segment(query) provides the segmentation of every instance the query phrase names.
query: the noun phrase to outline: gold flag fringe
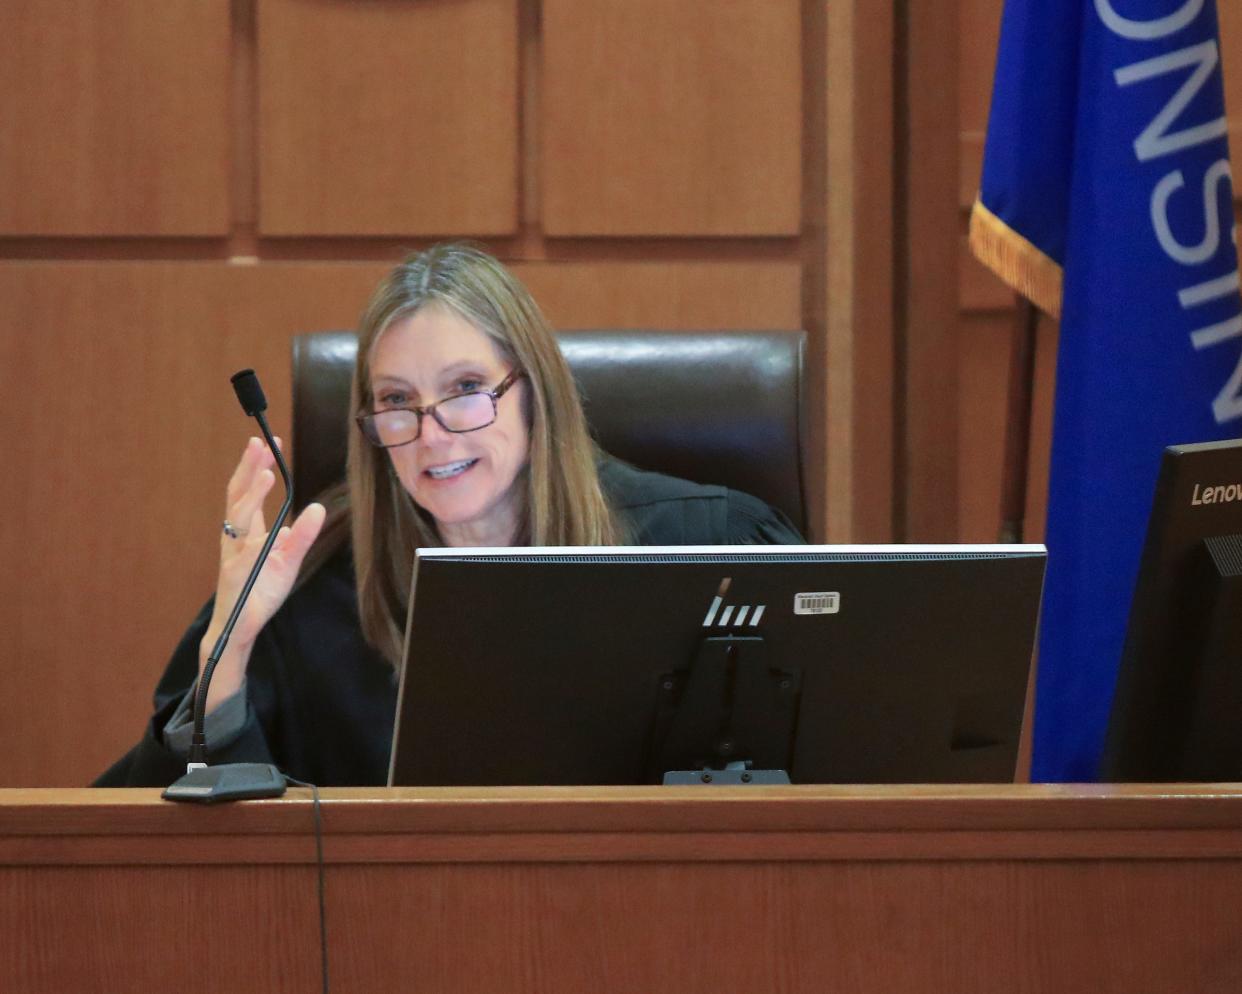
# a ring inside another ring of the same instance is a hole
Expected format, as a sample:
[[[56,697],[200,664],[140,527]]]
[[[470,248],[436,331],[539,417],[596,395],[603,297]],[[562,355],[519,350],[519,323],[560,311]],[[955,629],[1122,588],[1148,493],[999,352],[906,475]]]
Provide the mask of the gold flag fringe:
[[[1039,309],[1056,318],[1060,317],[1063,275],[1060,265],[989,210],[980,200],[976,199],[972,209],[969,227],[969,243],[976,257],[1013,289],[1036,305]]]

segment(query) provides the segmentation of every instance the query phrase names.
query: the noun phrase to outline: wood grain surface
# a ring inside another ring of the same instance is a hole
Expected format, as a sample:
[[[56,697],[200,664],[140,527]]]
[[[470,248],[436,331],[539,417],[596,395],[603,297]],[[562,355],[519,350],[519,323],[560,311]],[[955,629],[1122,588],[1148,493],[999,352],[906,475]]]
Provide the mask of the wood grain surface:
[[[324,791],[328,945],[333,990],[704,992],[893,992],[1096,991],[1112,994],[1234,991],[1242,978],[1237,926],[1242,907],[1242,798],[1237,784],[1199,787],[650,788]],[[318,935],[312,813],[308,792],[214,809],[170,805],[151,791],[0,791],[0,974],[13,992],[132,990],[155,984],[206,991],[312,989],[318,982]]]
[[[491,235],[515,232],[518,218],[518,0],[456,0],[425,3],[347,2],[340,0],[266,0],[257,7],[258,95],[259,231],[262,235]]]
[[[229,10],[228,3],[172,0],[154,5],[138,0],[65,4],[56,0],[24,0],[0,5],[0,236],[51,235],[205,236],[227,234],[229,227]]]
[[[629,0],[621,5],[607,0],[544,0],[543,10],[542,112],[543,228],[550,235],[796,235],[799,230],[801,167],[801,60],[799,6],[796,0]]]

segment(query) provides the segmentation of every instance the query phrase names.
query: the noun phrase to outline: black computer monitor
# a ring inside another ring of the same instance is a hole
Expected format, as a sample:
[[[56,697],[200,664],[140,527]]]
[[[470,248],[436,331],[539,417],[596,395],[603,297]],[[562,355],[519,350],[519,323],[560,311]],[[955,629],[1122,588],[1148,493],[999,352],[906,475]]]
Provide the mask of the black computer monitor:
[[[1007,782],[1014,778],[1046,554],[1042,546],[876,546],[452,549],[418,551],[389,782],[394,785],[644,784],[677,770],[718,782],[784,769],[795,783],[866,782]]]
[[[1107,781],[1236,781],[1242,779],[1242,440],[1173,446],[1163,454],[1138,575],[1101,767],[1101,778]]]

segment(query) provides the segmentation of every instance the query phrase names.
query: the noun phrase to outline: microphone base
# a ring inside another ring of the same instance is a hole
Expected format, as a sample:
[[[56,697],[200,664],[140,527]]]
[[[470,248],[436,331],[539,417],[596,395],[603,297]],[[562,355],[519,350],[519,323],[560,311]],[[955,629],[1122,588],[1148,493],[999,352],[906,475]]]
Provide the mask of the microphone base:
[[[285,793],[287,784],[284,776],[274,765],[257,763],[237,763],[197,768],[188,772],[164,790],[161,796],[165,799],[175,801],[208,804],[235,800],[280,797]]]

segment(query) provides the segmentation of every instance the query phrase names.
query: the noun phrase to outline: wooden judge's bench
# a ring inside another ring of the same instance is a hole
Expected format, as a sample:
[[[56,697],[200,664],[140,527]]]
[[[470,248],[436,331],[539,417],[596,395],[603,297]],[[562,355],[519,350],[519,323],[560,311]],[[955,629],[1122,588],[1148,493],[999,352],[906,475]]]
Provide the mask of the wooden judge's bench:
[[[329,968],[333,992],[740,994],[823,992],[994,994],[1008,992],[1235,994],[1242,990],[1242,786],[1014,786],[908,787],[334,789],[322,791]],[[0,991],[29,992],[319,991],[320,945],[314,817],[309,790],[293,790],[283,799],[206,808],[163,803],[155,790],[0,790]]]

